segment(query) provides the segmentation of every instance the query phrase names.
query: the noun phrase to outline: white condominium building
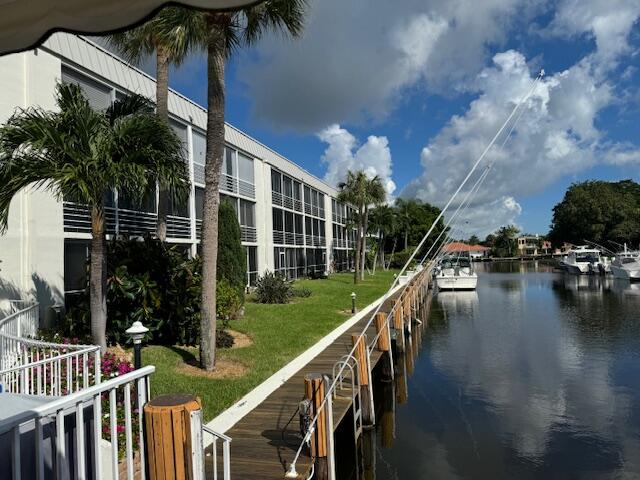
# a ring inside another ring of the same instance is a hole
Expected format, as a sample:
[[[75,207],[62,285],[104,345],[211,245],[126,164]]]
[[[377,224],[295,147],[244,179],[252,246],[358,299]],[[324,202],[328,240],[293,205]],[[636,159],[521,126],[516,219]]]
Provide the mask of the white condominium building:
[[[349,250],[354,244],[353,230],[347,226],[350,209],[336,201],[337,190],[228,123],[225,130],[226,145],[220,191],[236,208],[247,258],[247,284],[253,283],[258,275],[266,270],[279,271],[291,278],[307,275],[310,271],[341,270],[349,268]],[[64,302],[65,295],[84,289],[91,226],[88,208],[83,205],[55,198],[45,190],[24,189],[11,203],[8,231],[0,238],[0,300],[34,295],[43,307]],[[56,109],[54,92],[57,82],[71,82],[80,85],[94,109],[104,109],[120,96],[129,93],[141,94],[154,100],[156,80],[82,36],[57,33],[38,49],[0,58],[0,123],[4,122],[18,109],[37,105],[46,109]],[[196,255],[199,242],[203,200],[205,151],[206,110],[175,91],[170,91],[169,108],[172,126],[184,144],[192,184],[190,199],[184,204],[171,206],[168,222],[168,241],[181,245]],[[134,205],[127,198],[126,192],[107,192],[107,235],[139,236],[154,233],[157,215],[157,192],[140,205]]]

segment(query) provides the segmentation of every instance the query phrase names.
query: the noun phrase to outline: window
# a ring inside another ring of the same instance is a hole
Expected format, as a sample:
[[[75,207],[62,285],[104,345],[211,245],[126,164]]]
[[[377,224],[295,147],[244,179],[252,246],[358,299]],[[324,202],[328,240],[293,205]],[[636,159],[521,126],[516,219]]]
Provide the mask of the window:
[[[289,233],[294,233],[294,226],[293,213],[289,212],[290,211],[285,211],[284,213],[284,217],[285,231]]]
[[[195,209],[196,219],[202,220],[203,216],[204,200],[204,189],[196,186],[195,191]]]
[[[309,217],[305,217],[305,231],[306,235],[310,236],[313,235],[312,230],[312,219]]]
[[[153,190],[148,192],[143,198],[139,200],[134,198],[130,195],[128,195],[126,191],[122,190],[118,192],[118,208],[123,209],[152,213],[156,213],[156,193],[154,188]]]
[[[235,170],[234,160],[235,155],[235,151],[228,147],[225,147],[224,156],[222,167],[222,173],[230,176],[234,176]]]
[[[254,184],[254,171],[253,160],[239,152],[237,153],[238,160],[238,176],[241,180]]]
[[[301,200],[301,186],[300,182],[294,181],[293,184],[293,198],[296,200]]]
[[[64,288],[65,292],[84,290],[87,285],[87,274],[88,268],[87,264],[89,253],[90,242],[85,240],[65,239],[64,242]]]
[[[310,187],[306,186],[304,186],[304,202],[308,204],[311,204],[311,191]]]
[[[240,199],[239,201],[240,213],[240,224],[244,226],[251,227],[255,227],[254,204],[255,203]]]
[[[318,193],[318,205],[321,210],[324,211],[325,203],[324,198],[324,194],[320,193]]]
[[[194,163],[199,165],[204,166],[206,162],[206,139],[204,135],[198,132],[193,131],[192,141],[193,153],[193,159]]]
[[[318,236],[323,237],[323,239],[326,235],[325,228],[325,221],[319,221],[319,227]]]
[[[293,195],[293,186],[292,179],[286,176],[283,176],[283,194],[288,197],[292,197]]]
[[[272,191],[275,192],[280,193],[282,192],[281,181],[281,175],[279,172],[272,169],[271,174]]]
[[[185,217],[189,218],[189,206],[188,197],[180,201],[173,199],[171,194],[169,194],[169,214],[174,216]]]
[[[295,233],[298,234],[303,234],[303,224],[302,215],[298,214],[295,214],[294,217],[295,229]]]
[[[247,252],[247,265],[248,285],[255,285],[257,278],[258,271],[257,258],[257,247],[253,246],[248,246],[250,247],[245,247]]]
[[[111,105],[112,101],[111,93],[112,89],[84,75],[66,67],[62,67],[62,83],[79,85],[83,93],[88,100],[90,106],[95,110],[100,111],[105,110]]]
[[[282,210],[275,208],[273,208],[273,230],[276,231],[284,231],[284,228]]]

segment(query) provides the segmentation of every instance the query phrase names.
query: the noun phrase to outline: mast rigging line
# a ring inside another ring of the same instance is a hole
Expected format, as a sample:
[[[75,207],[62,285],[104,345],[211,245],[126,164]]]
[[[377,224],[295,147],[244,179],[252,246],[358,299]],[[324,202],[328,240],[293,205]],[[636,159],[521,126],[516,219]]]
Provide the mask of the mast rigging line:
[[[363,337],[370,326],[382,306],[389,297],[391,293],[399,284],[400,278],[407,271],[408,267],[422,248],[437,224],[442,218],[449,207],[476,170],[494,144],[505,129],[516,113],[521,105],[529,98],[534,91],[537,84],[544,75],[544,70],[541,70],[533,83],[531,88],[525,96],[521,98],[502,125],[481,154],[454,193],[436,218],[427,232],[423,237],[396,277],[371,315],[359,336],[359,338]],[[346,367],[346,363],[344,363],[333,380],[319,406],[317,411],[309,425],[309,429],[303,438],[290,465],[290,467],[285,476],[287,478],[297,478],[295,466],[305,444],[311,437],[316,427],[319,416],[337,384],[337,379],[340,378]],[[358,344],[357,341],[350,351],[348,355],[353,355]],[[392,315],[388,315],[386,323],[388,323],[389,319]],[[407,288],[409,281],[404,286],[403,290]],[[369,345],[366,345],[368,356]]]

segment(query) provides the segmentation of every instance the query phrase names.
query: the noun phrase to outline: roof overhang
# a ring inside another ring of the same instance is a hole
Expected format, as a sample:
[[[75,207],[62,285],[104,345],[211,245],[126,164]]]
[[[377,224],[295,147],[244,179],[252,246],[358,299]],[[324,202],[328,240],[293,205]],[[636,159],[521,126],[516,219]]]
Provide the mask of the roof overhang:
[[[38,46],[54,31],[65,31],[84,34],[102,34],[116,31],[136,24],[142,21],[168,2],[167,0],[0,0],[0,55],[29,49]],[[198,8],[214,10],[231,10],[255,3],[257,0],[179,0],[177,3]]]

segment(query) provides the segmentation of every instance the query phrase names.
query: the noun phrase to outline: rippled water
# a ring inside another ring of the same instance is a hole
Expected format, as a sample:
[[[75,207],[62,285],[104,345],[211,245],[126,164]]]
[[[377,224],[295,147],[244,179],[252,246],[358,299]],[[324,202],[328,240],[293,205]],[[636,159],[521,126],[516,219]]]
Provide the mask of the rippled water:
[[[543,265],[515,263],[480,266],[478,292],[441,293],[434,297],[428,328],[424,331],[420,353],[408,382],[408,398],[405,404],[395,404],[395,440],[382,440],[379,424],[374,468],[378,479],[397,479],[600,478],[640,478],[640,285],[596,277],[579,277],[561,273]]]

